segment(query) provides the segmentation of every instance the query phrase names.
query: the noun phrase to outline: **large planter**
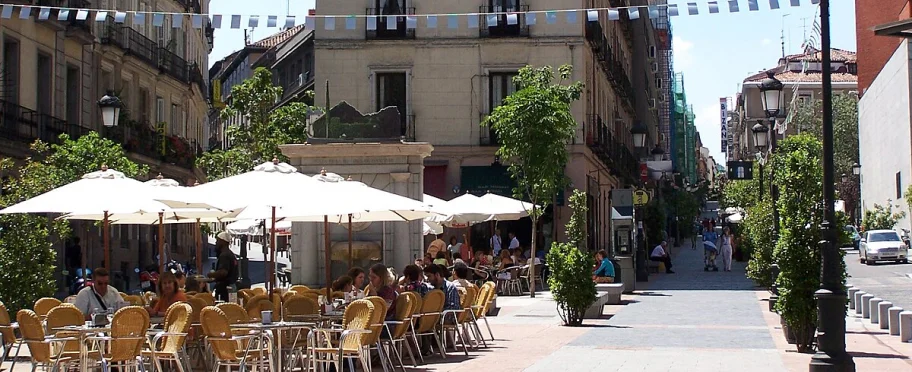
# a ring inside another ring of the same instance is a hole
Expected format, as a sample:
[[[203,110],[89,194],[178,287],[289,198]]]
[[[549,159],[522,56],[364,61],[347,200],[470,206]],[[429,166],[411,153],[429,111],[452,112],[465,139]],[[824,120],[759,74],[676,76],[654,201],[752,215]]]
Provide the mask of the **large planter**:
[[[783,332],[788,343],[788,344],[795,345],[797,344],[797,336],[793,330],[780,319],[780,324],[781,322]],[[813,340],[815,336],[816,329],[814,327],[810,327],[807,332],[807,336],[809,340]]]

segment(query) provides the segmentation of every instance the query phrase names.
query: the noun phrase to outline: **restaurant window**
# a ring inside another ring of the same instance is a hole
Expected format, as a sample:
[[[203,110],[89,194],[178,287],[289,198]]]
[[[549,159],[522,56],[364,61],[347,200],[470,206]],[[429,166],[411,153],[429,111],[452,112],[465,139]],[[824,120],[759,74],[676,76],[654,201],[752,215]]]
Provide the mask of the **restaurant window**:
[[[78,124],[80,115],[79,94],[79,77],[80,71],[77,66],[67,65],[66,70],[66,97],[65,101],[66,121],[71,124]]]

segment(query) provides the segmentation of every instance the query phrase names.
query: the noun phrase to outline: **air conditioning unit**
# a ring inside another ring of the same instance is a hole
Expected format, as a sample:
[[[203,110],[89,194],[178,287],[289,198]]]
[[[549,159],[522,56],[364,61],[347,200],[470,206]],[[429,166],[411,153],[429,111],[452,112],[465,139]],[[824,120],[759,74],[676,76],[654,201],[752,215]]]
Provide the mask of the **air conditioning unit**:
[[[653,59],[655,59],[657,55],[657,50],[656,46],[651,45],[649,46],[648,47],[648,58]]]

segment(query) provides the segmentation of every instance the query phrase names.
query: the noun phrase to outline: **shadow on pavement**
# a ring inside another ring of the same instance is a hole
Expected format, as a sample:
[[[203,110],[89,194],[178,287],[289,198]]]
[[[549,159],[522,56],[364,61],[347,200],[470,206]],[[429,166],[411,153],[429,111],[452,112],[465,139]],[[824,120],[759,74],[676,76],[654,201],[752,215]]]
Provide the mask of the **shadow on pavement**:
[[[856,358],[864,358],[887,359],[899,359],[906,360],[910,359],[908,356],[895,354],[867,353],[868,352],[851,352],[850,350],[849,354]]]

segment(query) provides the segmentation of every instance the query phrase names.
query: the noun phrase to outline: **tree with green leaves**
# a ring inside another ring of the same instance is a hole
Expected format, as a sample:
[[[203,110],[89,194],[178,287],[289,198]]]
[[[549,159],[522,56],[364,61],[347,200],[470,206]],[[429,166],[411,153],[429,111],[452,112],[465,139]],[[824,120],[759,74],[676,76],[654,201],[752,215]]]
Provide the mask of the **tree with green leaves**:
[[[78,180],[85,174],[97,171],[104,165],[122,172],[130,178],[148,174],[148,167],[136,163],[127,158],[123,148],[118,144],[100,137],[95,131],[76,139],[71,139],[65,134],[60,137],[60,144],[47,144],[37,140],[31,147],[36,155],[18,166],[12,159],[0,158],[0,172],[11,177],[3,185],[3,194],[0,198],[0,203],[4,208]],[[0,296],[11,313],[31,307],[36,299],[53,295],[55,288],[53,276],[55,258],[54,243],[69,236],[71,232],[67,221],[51,219],[46,216],[21,214],[0,215],[0,274]]]
[[[286,162],[287,158],[279,150],[280,145],[305,142],[307,138],[307,123],[314,108],[304,103],[298,102],[289,103],[277,108],[275,104],[283,95],[282,87],[272,85],[272,72],[262,67],[255,70],[253,76],[242,83],[232,87],[230,103],[220,114],[222,121],[235,120],[227,129],[227,137],[231,147],[226,150],[217,149],[205,152],[197,161],[197,165],[206,172],[210,181],[249,171],[256,165],[277,158]]]
[[[837,177],[841,174],[852,175],[852,165],[858,162],[859,157],[858,130],[858,95],[853,92],[834,94],[832,107],[834,138],[834,157],[835,173]],[[811,133],[817,138],[822,140],[822,100],[817,99],[811,102],[806,102],[793,107],[790,113],[791,118],[790,123],[798,133]]]
[[[569,205],[573,213],[565,227],[568,242],[555,243],[547,255],[546,260],[551,273],[548,279],[549,286],[564,324],[571,326],[581,326],[586,311],[593,302],[596,295],[595,283],[592,278],[592,268],[595,263],[593,256],[583,249],[586,239],[586,213],[588,209],[586,205],[586,194],[577,189],[569,198]]]
[[[903,219],[907,214],[903,211],[894,211],[893,209],[892,200],[887,200],[886,205],[875,204],[873,210],[866,210],[865,213],[862,227],[865,231],[887,229],[893,229],[899,220]]]
[[[482,122],[482,126],[491,126],[502,144],[497,153],[509,166],[509,170],[516,183],[513,196],[520,199],[527,198],[534,205],[529,214],[533,225],[531,251],[534,258],[536,247],[537,223],[542,213],[566,184],[565,168],[569,160],[568,145],[573,141],[578,125],[571,113],[571,104],[580,98],[583,88],[582,82],[570,82],[573,66],[563,65],[558,70],[559,79],[556,83],[553,69],[549,66],[538,68],[527,66],[521,69],[513,81],[520,90],[510,95]],[[533,289],[530,296],[536,296]],[[533,267],[530,273],[534,277]]]

